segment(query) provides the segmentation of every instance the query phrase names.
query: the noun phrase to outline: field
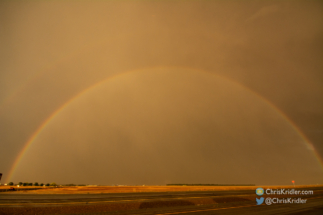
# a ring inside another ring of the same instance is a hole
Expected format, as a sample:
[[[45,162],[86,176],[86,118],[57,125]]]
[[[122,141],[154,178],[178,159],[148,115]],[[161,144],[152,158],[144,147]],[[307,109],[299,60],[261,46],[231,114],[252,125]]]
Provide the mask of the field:
[[[42,187],[32,186],[20,187],[10,186],[18,190],[8,190],[9,186],[0,186],[0,214],[22,214],[26,215],[43,214],[90,214],[94,213],[115,214],[140,214],[144,215],[151,214],[181,214],[185,213],[204,214],[214,214],[214,212],[233,214],[255,214],[264,213],[268,214],[287,213],[307,212],[313,214],[322,214],[323,210],[322,204],[323,200],[323,185],[312,185],[310,186],[201,186],[78,186]],[[264,198],[285,198],[306,199],[306,204],[276,204],[269,206],[264,203],[257,205],[255,199],[260,197],[256,195],[255,191],[257,187],[276,189],[314,190],[314,194],[306,195],[289,194],[284,196],[278,195],[271,195],[264,194]]]
[[[168,192],[203,191],[218,191],[237,190],[254,190],[260,187],[264,188],[279,189],[283,188],[288,189],[302,189],[317,187],[322,187],[322,185],[304,185],[300,186],[68,186],[50,187],[28,186],[21,187],[17,188],[16,186],[0,186],[0,190],[3,189],[8,189],[12,187],[18,190],[9,193],[15,193],[24,194],[22,193],[31,194],[91,194],[114,193],[118,193],[155,192]]]

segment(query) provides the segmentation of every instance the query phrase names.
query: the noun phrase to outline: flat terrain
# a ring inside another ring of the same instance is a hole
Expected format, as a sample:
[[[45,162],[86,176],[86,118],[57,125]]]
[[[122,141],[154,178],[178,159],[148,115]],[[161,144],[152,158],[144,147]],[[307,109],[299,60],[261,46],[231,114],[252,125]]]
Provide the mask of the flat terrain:
[[[191,191],[220,191],[247,190],[251,190],[254,192],[258,187],[262,187],[264,189],[268,188],[275,189],[285,188],[286,189],[315,189],[322,189],[323,185],[304,185],[302,186],[76,186],[64,187],[66,186],[58,187],[51,187],[29,186],[24,186],[20,187],[14,186],[0,186],[0,190],[7,190],[11,187],[15,188],[18,191],[7,193],[10,194],[66,194],[81,194],[110,193],[117,193],[150,192],[168,192]]]
[[[255,194],[256,187],[195,187],[183,186],[179,187],[159,186],[131,186],[110,187],[107,186],[103,187],[81,187],[43,188],[39,190],[33,190],[2,192],[0,194],[0,214],[108,214],[214,214],[316,214],[323,214],[323,186],[312,186],[294,187],[298,190],[314,190],[314,195],[282,195],[278,196],[272,195],[263,195],[264,198],[268,197],[289,198],[298,198],[307,199],[306,204],[290,204],[256,205],[255,197],[261,198]],[[282,188],[280,187],[269,187],[273,189]],[[259,186],[265,189],[269,186]],[[282,187],[288,189],[292,189],[293,187]]]

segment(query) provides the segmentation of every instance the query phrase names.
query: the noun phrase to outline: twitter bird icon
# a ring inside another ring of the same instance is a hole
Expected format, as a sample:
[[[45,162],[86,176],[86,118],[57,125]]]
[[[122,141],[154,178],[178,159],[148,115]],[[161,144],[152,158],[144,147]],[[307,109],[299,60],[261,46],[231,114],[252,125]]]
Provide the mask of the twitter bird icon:
[[[261,205],[264,201],[264,197],[259,198],[261,199],[256,198],[257,205]]]

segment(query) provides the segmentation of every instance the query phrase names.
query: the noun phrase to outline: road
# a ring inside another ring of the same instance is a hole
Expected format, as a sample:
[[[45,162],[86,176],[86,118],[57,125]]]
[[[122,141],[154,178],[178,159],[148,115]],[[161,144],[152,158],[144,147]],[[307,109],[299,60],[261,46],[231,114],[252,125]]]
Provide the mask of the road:
[[[92,214],[168,214],[261,214],[323,214],[323,192],[322,188],[314,189],[314,195],[300,196],[296,196],[308,201],[304,204],[279,204],[267,205],[264,203],[261,205],[256,205],[255,197],[258,197],[253,190],[208,191],[190,192],[138,193],[120,193],[98,194],[16,194],[0,193],[0,214]],[[287,198],[290,196],[279,196],[279,198]]]

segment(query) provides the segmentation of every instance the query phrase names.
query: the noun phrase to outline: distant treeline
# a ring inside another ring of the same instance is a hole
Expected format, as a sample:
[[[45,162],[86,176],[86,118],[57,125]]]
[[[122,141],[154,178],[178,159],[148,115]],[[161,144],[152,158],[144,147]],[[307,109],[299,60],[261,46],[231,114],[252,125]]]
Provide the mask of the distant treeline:
[[[255,186],[255,184],[166,184],[166,186]]]
[[[55,182],[51,183],[45,183],[47,184],[42,183],[34,182],[36,183],[22,182],[17,183],[19,184],[12,183],[14,182],[10,182],[6,185],[13,186],[13,185],[26,186],[57,186],[57,184]]]

